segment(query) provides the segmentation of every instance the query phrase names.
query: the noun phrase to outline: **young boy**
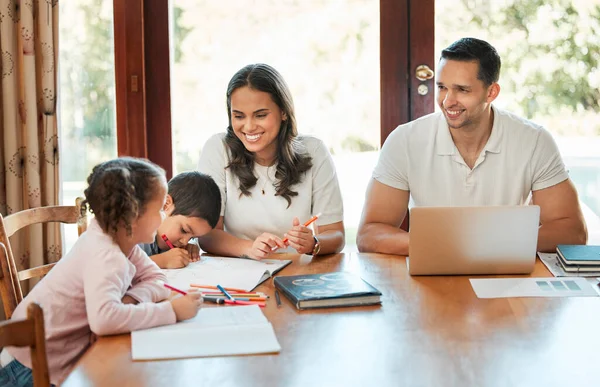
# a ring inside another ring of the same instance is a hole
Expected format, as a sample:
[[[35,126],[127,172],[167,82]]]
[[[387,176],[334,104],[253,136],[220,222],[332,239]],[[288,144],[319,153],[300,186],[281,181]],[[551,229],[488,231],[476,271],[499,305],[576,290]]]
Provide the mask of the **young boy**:
[[[211,177],[198,171],[180,173],[168,182],[168,192],[164,209],[166,217],[158,229],[154,243],[139,245],[159,267],[165,269],[181,268],[199,259],[199,247],[195,244],[189,242],[191,238],[200,237],[211,231],[217,224],[220,216],[221,202],[221,196],[219,188]],[[174,248],[170,248],[163,239],[162,234],[166,236]]]

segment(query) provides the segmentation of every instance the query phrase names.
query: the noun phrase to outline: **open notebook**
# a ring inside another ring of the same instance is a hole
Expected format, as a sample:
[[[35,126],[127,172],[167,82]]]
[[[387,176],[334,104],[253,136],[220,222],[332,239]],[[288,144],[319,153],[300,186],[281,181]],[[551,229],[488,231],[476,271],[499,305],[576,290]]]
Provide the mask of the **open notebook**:
[[[200,261],[192,263],[186,267],[181,269],[167,269],[163,270],[167,277],[169,284],[182,289],[188,289],[192,284],[216,286],[218,284],[224,287],[240,289],[250,291],[292,262],[289,260],[283,260],[265,259],[260,261],[240,258],[212,257],[202,256]]]
[[[257,305],[245,306],[202,308],[194,318],[171,325],[136,331],[131,334],[132,356],[133,360],[173,359],[178,358],[275,353],[281,350],[272,326]]]

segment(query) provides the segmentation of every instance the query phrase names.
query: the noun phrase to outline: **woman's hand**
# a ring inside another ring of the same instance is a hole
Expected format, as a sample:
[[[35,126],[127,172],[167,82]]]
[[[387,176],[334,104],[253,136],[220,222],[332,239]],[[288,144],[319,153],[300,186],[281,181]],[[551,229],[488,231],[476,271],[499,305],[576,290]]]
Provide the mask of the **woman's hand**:
[[[272,251],[278,248],[286,248],[287,246],[282,239],[272,234],[268,233],[264,233],[256,238],[247,254],[246,254],[249,258],[260,259],[266,258]]]
[[[288,240],[289,245],[295,249],[300,254],[308,254],[312,253],[315,245],[315,241],[313,237],[313,232],[310,228],[300,224],[299,219],[295,217],[293,221],[293,228],[284,235]]]

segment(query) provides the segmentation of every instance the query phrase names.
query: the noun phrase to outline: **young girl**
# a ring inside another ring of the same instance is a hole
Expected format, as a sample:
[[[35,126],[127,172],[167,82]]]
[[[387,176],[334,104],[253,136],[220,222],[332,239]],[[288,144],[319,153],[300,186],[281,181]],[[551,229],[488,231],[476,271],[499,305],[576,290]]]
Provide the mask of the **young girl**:
[[[195,316],[201,303],[200,292],[166,301],[171,292],[160,283],[167,279],[137,244],[154,242],[156,231],[162,221],[167,188],[163,169],[147,161],[130,158],[120,158],[97,165],[89,177],[84,202],[95,215],[86,232],[82,234],[73,247],[17,307],[12,318],[17,319],[25,318],[28,304],[34,302],[40,304],[44,312],[47,355],[51,382],[58,385],[66,377],[70,369],[89,346],[91,334],[102,335],[118,334],[173,323]],[[23,386],[32,384],[31,360],[29,348],[6,347],[0,356],[0,385]]]

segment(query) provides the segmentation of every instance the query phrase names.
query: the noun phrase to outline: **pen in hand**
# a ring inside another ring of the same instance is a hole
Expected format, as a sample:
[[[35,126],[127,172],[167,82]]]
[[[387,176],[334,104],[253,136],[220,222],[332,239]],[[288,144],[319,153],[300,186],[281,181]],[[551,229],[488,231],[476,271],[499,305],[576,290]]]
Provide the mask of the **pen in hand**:
[[[304,227],[307,227],[318,219],[322,214],[323,213],[318,213],[318,214],[314,216],[310,219],[304,223]],[[283,242],[284,244],[288,242],[288,238],[287,237],[283,239]],[[274,251],[278,249],[277,245],[276,247],[275,245],[272,249],[271,247],[271,251]]]

